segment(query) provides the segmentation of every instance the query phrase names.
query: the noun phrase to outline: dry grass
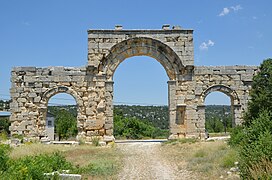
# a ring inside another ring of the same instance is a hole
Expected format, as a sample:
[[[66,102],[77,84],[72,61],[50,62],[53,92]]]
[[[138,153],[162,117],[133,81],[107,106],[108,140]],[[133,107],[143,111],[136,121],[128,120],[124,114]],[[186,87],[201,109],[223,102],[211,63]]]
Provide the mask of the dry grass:
[[[250,173],[250,178],[251,176],[254,180],[257,179],[255,180],[262,179],[268,179],[270,175],[270,178],[272,178],[272,162],[270,160],[262,159],[260,162],[249,169]]]
[[[184,163],[186,168],[193,172],[200,179],[219,179],[219,177],[223,175],[224,178],[233,179],[239,179],[239,176],[227,176],[227,172],[230,168],[234,166],[234,163],[237,159],[237,152],[229,147],[224,141],[216,141],[212,142],[206,142],[184,143],[174,143],[164,144],[163,148],[165,155],[172,159],[172,161],[176,161],[180,169],[184,168]]]
[[[84,179],[117,179],[115,178],[119,171],[120,166],[121,168],[123,158],[121,153],[113,146],[101,147],[97,147],[90,145],[54,145],[34,144],[30,144],[19,147],[13,149],[9,157],[16,159],[24,156],[33,155],[46,154],[46,153],[50,154],[57,151],[61,152],[67,160],[77,167],[85,169],[83,173]]]

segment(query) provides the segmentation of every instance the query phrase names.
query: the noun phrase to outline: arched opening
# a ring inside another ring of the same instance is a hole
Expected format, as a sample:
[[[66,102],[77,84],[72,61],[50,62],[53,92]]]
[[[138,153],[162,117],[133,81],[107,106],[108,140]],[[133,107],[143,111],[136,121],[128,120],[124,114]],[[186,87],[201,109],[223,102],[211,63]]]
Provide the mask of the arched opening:
[[[98,74],[106,77],[106,93],[105,104],[107,105],[106,110],[106,122],[105,131],[107,136],[113,136],[113,113],[112,109],[113,99],[113,75],[118,66],[126,59],[136,56],[147,56],[153,58],[159,62],[168,76],[168,102],[169,108],[168,112],[169,118],[169,123],[171,134],[175,134],[180,133],[180,130],[176,123],[176,115],[177,109],[175,101],[176,101],[176,91],[177,81],[186,71],[184,70],[185,68],[181,60],[177,54],[167,45],[157,40],[151,38],[143,37],[138,37],[125,40],[113,46],[110,51],[108,55],[104,57],[100,62],[98,68]],[[138,71],[139,73],[143,70],[139,69]],[[152,71],[152,68],[149,68],[149,71]],[[127,76],[124,73],[123,76]]]
[[[168,100],[168,89],[167,82],[169,79],[165,70],[161,64],[156,59],[146,56],[134,56],[127,59],[120,64],[114,73],[113,79],[114,81],[114,93],[113,97],[114,111],[114,134],[115,138],[141,139],[142,138],[167,138],[169,135],[169,123]]]
[[[223,92],[217,91],[210,91],[205,97],[204,103],[205,105],[205,128],[206,132],[208,132],[209,136],[228,135],[230,130],[232,127],[234,123],[233,108],[233,99],[227,94]]]
[[[49,98],[47,105],[46,120],[45,129],[47,137],[51,140],[75,140],[78,133],[77,124],[77,118],[78,108],[77,103],[74,97],[71,95],[67,93],[60,92],[55,94]]]
[[[122,61],[130,57],[137,56],[148,56],[153,58],[157,60],[164,68],[170,80],[177,80],[179,74],[181,74],[184,69],[184,66],[178,55],[167,45],[157,40],[151,38],[145,37],[137,37],[135,38],[131,38],[123,41],[117,44],[112,47],[110,52],[107,56],[103,58],[99,65],[98,70],[106,74],[108,80],[112,80],[113,75],[116,69]]]

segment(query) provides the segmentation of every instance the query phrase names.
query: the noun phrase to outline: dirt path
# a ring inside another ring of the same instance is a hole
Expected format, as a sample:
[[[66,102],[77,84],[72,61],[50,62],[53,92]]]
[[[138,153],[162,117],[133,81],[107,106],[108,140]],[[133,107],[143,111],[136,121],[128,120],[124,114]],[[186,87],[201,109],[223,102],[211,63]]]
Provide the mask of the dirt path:
[[[133,143],[126,143],[118,144],[117,146],[124,154],[125,158],[123,170],[119,173],[118,179],[159,179],[172,180],[176,179],[180,180],[185,179],[194,179],[191,173],[184,168],[184,169],[177,168],[176,162],[172,162],[164,157],[160,147],[162,145],[158,142],[135,142]]]

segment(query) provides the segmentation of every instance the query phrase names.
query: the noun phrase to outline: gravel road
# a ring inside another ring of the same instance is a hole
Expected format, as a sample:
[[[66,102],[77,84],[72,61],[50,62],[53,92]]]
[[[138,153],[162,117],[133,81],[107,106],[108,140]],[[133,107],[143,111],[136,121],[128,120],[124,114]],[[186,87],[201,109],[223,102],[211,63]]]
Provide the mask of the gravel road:
[[[118,179],[126,180],[129,179],[147,179],[151,180],[152,179],[172,180],[179,179],[177,180],[188,179],[195,179],[191,172],[187,171],[184,166],[184,169],[177,168],[177,162],[172,162],[164,156],[161,150],[161,142],[134,142],[132,143],[123,143],[117,144],[117,148],[119,148],[123,153],[125,157],[123,169],[118,176]]]

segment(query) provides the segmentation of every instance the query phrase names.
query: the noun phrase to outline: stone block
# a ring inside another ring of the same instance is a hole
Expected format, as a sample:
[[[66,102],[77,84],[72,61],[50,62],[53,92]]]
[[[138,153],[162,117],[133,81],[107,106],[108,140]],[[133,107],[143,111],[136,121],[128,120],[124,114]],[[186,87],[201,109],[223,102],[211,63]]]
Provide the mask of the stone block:
[[[28,97],[37,97],[37,94],[32,92],[28,94]]]

